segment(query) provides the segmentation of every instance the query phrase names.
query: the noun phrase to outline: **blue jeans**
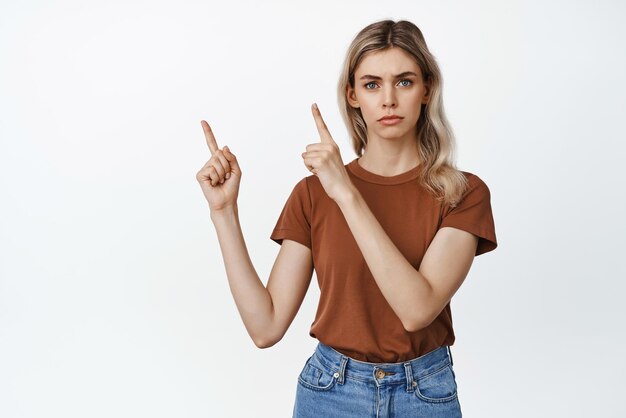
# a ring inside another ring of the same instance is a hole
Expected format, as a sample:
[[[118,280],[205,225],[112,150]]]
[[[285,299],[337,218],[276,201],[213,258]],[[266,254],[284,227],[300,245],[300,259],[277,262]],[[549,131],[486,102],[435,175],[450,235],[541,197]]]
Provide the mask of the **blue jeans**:
[[[449,346],[442,346],[417,358],[397,363],[373,363],[360,361],[344,355],[319,341],[314,353],[307,359],[299,376],[293,413],[293,418],[322,418],[327,417],[350,418],[426,417],[433,418],[442,417],[451,418],[462,417],[451,353]]]

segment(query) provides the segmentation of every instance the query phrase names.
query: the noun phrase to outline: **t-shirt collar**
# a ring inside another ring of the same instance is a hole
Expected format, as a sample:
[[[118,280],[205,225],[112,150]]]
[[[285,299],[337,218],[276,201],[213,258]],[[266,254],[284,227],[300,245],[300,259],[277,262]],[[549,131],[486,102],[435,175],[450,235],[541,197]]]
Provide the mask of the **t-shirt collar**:
[[[409,170],[399,174],[391,176],[384,176],[368,171],[356,162],[361,157],[357,157],[349,163],[346,166],[353,175],[367,182],[372,183],[386,185],[393,185],[405,183],[418,178],[420,170],[420,164]]]

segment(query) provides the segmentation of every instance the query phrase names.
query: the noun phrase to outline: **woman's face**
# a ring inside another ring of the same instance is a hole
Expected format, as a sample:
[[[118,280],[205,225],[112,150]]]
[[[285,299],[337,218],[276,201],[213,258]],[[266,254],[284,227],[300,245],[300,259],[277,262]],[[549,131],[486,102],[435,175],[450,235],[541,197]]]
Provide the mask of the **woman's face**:
[[[415,127],[420,114],[422,104],[427,103],[429,90],[423,80],[420,68],[411,56],[400,48],[394,47],[389,49],[368,54],[361,62],[355,72],[354,81],[355,85],[354,89],[348,86],[347,98],[350,105],[360,109],[367,126],[368,138],[373,135],[382,139],[399,139],[414,140],[416,134]],[[387,115],[397,115],[401,117],[398,123],[392,124],[384,124],[380,119]]]

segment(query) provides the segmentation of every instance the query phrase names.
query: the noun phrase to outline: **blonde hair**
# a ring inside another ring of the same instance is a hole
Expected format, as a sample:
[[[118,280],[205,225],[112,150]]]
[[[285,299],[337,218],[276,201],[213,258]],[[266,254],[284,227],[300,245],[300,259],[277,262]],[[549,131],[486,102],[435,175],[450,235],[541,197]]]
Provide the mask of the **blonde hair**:
[[[438,200],[455,206],[468,185],[466,177],[455,165],[456,146],[453,132],[445,115],[442,97],[442,78],[436,59],[429,51],[421,31],[416,25],[408,21],[383,20],[368,25],[358,33],[348,48],[338,85],[338,99],[340,112],[351,136],[353,148],[358,156],[362,156],[367,142],[367,130],[360,108],[354,108],[347,101],[348,86],[355,88],[354,78],[357,67],[367,54],[397,47],[402,49],[414,58],[421,70],[424,81],[430,85],[429,92],[430,97],[427,104],[422,104],[421,113],[416,125],[418,148],[421,165],[419,180]]]

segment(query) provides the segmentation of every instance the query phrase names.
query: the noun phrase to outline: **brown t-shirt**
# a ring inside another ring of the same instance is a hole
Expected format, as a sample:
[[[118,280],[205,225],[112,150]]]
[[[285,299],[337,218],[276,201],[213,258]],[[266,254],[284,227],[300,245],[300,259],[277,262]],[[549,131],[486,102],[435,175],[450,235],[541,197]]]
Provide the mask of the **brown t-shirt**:
[[[326,193],[318,178],[310,174],[296,184],[286,202],[270,238],[279,244],[286,238],[310,247],[320,292],[319,304],[309,335],[342,353],[357,360],[376,363],[405,361],[425,354],[443,345],[452,345],[455,339],[449,302],[430,326],[415,332],[407,332],[378,287],[338,205]],[[496,249],[497,245],[488,186],[476,175],[463,171],[470,184],[458,206],[453,208],[436,200],[417,180],[419,166],[395,176],[383,176],[367,171],[357,163],[356,158],[345,166],[352,181],[387,234],[400,251],[415,268],[419,269],[424,254],[439,228],[446,226],[462,229],[479,237],[476,255]]]

